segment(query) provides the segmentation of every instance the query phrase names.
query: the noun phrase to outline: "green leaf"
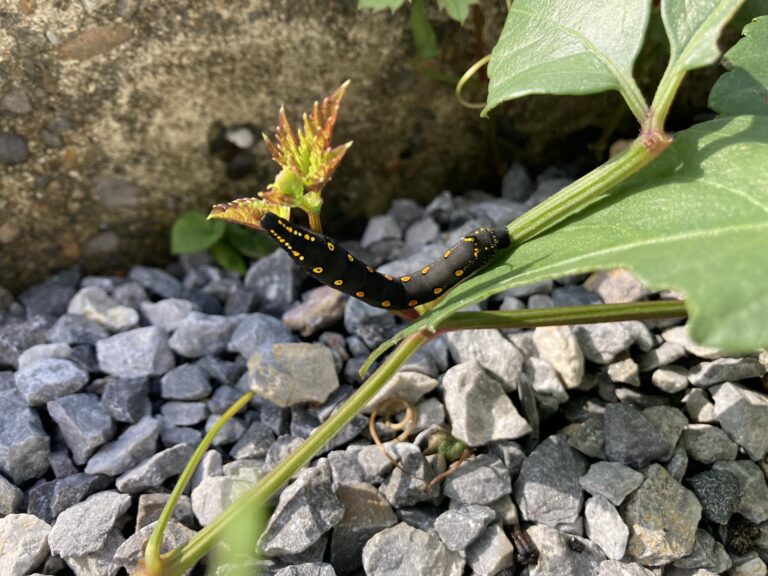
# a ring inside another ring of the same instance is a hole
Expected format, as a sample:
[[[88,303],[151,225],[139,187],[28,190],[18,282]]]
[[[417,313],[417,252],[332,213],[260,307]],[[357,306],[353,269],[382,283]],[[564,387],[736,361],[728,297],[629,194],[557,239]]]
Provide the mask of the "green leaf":
[[[187,212],[176,218],[171,231],[171,250],[172,254],[195,252],[208,249],[221,239],[225,230],[225,222],[216,220],[207,220],[204,214],[197,212]]]
[[[436,34],[431,24],[428,19],[424,0],[413,0],[410,12],[410,23],[411,31],[417,55],[423,59],[435,58],[438,53],[438,43]]]
[[[469,15],[469,7],[474,4],[477,4],[479,0],[437,0],[438,7],[446,11],[451,18],[459,22],[463,23]]]
[[[768,279],[766,271],[766,248],[768,244],[768,118],[760,116],[740,116],[712,120],[677,134],[675,142],[657,161],[619,187],[615,193],[567,220],[563,225],[518,247],[514,252],[453,289],[439,305],[375,350],[369,362],[404,337],[421,329],[434,330],[440,322],[458,310],[512,287],[581,272],[620,267],[633,270],[646,284],[655,289],[671,288],[686,294],[692,336],[701,343],[737,352],[768,346]]]
[[[743,31],[744,37],[724,55],[724,64],[730,71],[722,75],[714,85],[709,97],[709,107],[723,115],[736,115],[745,114],[768,115],[768,16],[762,16],[746,26]]]
[[[404,4],[405,0],[358,0],[358,9],[371,9],[375,11],[381,11],[389,8],[393,12],[399,8]]]
[[[234,271],[243,274],[247,271],[246,263],[238,251],[226,242],[222,241],[215,244],[211,249],[211,254],[219,265],[225,269]]]
[[[500,38],[493,50],[488,70],[490,80],[488,99],[483,115],[502,102],[532,94],[582,95],[617,89],[626,97],[635,101],[631,106],[637,115],[644,102],[632,76],[633,64],[642,44],[649,19],[651,0],[624,0],[620,2],[609,0],[515,0],[508,15]]]
[[[689,71],[715,62],[720,54],[717,43],[721,30],[734,15],[744,0],[662,0],[661,8],[663,20],[670,44],[670,67],[682,71]]]
[[[276,249],[276,244],[268,238],[266,234],[260,232],[255,230],[242,227],[237,225],[229,224],[226,229],[225,238],[226,242],[242,254],[249,258],[256,259],[267,255]]]

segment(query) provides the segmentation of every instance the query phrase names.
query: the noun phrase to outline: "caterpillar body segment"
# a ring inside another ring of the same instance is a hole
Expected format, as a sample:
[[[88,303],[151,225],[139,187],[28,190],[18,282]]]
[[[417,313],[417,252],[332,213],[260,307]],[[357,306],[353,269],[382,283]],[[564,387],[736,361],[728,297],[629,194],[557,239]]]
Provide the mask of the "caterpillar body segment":
[[[376,307],[397,310],[407,309],[434,300],[450,288],[488,263],[498,251],[511,245],[505,228],[481,227],[469,233],[436,260],[407,275],[396,277],[379,273],[334,242],[331,238],[321,235],[271,213],[267,213],[260,222],[264,230],[285,250],[304,272],[325,284]]]

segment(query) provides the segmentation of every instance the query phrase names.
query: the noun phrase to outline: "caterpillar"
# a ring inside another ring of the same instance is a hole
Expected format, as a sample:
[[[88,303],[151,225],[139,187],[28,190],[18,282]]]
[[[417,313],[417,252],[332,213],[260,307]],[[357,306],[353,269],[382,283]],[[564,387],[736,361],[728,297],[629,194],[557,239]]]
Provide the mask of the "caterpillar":
[[[467,234],[439,258],[413,273],[396,278],[387,274],[381,274],[345,250],[330,238],[312,231],[268,212],[260,221],[262,228],[285,250],[304,272],[325,284],[375,307],[397,310],[408,309],[435,299],[447,290],[488,263],[498,251],[511,245],[506,228],[481,227]]]

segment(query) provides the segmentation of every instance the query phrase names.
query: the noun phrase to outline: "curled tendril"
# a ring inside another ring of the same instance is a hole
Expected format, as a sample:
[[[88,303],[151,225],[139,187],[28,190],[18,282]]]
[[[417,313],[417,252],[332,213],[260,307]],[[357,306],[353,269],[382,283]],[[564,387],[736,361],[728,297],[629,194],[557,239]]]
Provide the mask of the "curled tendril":
[[[385,427],[391,431],[402,431],[394,440],[397,442],[405,441],[412,433],[416,423],[417,417],[417,412],[415,406],[406,400],[396,397],[385,399],[385,400],[375,407],[369,418],[369,432],[375,444],[393,465],[400,469],[403,473],[411,475],[400,465],[399,460],[394,457],[386,448],[383,444],[376,430],[376,420],[380,412],[381,412],[384,419],[382,423]],[[402,420],[398,422],[392,421],[392,416],[405,409],[405,414]],[[423,478],[418,479],[426,482]]]
[[[429,480],[409,472],[402,467],[399,460],[388,451],[382,442],[376,430],[377,417],[381,414],[382,418],[381,424],[390,431],[400,433],[393,441],[400,442],[408,439],[414,430],[418,416],[415,406],[406,400],[398,397],[393,397],[383,401],[372,411],[369,420],[369,432],[376,446],[392,464],[404,473],[421,481],[424,485],[423,490],[428,492],[441,481],[452,474],[468,459],[474,456],[474,452],[463,442],[455,438],[446,430],[438,430],[429,440],[429,444],[425,454],[439,454],[452,463],[450,467],[440,474]],[[404,410],[404,417],[399,421],[391,420],[395,415]]]
[[[456,96],[460,103],[465,107],[471,109],[483,109],[487,103],[484,102],[471,102],[465,99],[462,94],[463,88],[472,77],[484,66],[489,62],[492,55],[488,54],[477,61],[464,73],[457,83],[455,88]]]

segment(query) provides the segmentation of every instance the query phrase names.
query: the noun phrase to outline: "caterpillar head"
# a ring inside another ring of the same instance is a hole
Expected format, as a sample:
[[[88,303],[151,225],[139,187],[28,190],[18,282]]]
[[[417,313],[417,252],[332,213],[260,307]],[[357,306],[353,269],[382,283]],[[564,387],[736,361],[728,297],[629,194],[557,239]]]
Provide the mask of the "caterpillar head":
[[[473,238],[476,246],[482,250],[486,250],[494,253],[498,250],[509,246],[509,237],[505,228],[501,228],[481,227],[472,232],[467,238]]]

